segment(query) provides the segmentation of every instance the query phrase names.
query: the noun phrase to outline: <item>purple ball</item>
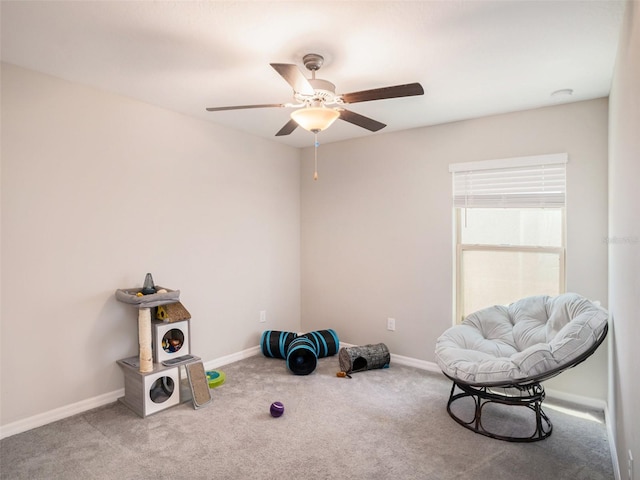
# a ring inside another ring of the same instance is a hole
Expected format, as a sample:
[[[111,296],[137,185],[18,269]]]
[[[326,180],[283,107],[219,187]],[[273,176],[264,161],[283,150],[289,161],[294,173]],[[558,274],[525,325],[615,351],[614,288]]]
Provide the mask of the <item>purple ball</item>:
[[[271,404],[270,408],[270,412],[271,416],[276,418],[281,416],[284,412],[284,405],[280,402],[276,401]]]

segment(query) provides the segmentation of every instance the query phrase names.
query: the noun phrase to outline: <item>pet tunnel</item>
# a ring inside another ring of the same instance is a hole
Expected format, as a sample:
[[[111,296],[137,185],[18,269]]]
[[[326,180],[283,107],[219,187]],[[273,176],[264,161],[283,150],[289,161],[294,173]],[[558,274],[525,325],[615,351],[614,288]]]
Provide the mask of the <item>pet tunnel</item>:
[[[313,341],[304,336],[299,336],[292,341],[289,346],[286,359],[287,366],[291,372],[297,375],[307,375],[311,373],[315,370],[317,363],[317,354]]]
[[[337,333],[331,329],[326,329],[299,335],[293,332],[266,330],[261,334],[260,347],[263,354],[268,357],[285,359],[288,369],[296,375],[308,375],[315,370],[318,358],[336,355],[339,350],[339,339]]]
[[[260,342],[260,346],[263,354],[268,357],[286,359],[287,357],[287,352],[291,342],[297,337],[297,334],[292,332],[277,331],[271,330],[265,330],[262,334]]]
[[[389,367],[390,361],[390,354],[387,346],[383,343],[377,344],[370,344],[362,346],[344,347],[339,350],[339,362],[341,370],[347,373],[358,372],[367,370],[385,368]]]
[[[323,330],[310,332],[303,335],[305,337],[309,338],[314,344],[318,358],[321,358],[335,355],[339,349],[339,341],[337,333],[331,329]]]

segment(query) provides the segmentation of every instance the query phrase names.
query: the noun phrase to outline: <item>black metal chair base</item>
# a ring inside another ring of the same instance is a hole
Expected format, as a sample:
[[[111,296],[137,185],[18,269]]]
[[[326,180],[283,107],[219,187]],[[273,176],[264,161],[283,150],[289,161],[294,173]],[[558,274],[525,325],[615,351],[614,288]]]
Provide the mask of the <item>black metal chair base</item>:
[[[479,434],[493,438],[513,442],[533,442],[545,439],[552,433],[552,423],[542,409],[542,403],[545,397],[544,389],[541,384],[536,382],[525,385],[512,385],[505,387],[495,387],[485,386],[481,387],[464,384],[454,381],[447,407],[448,414],[459,424]],[[482,419],[483,407],[492,403],[514,406],[521,406],[531,409],[535,414],[535,428],[532,435],[520,437],[503,435],[489,431],[483,426]],[[469,421],[465,421],[452,412],[451,405],[456,401],[470,396],[475,403],[473,419]],[[463,392],[454,394],[456,387]]]

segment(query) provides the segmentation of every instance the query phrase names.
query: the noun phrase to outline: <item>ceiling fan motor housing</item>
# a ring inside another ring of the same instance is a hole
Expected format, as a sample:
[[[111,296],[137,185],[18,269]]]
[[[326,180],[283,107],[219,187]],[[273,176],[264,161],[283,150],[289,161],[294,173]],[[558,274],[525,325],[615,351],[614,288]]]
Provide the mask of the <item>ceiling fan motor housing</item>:
[[[310,79],[309,82],[314,90],[314,96],[313,100],[321,101],[321,102],[326,104],[330,104],[335,102],[335,85],[331,82],[321,79]]]

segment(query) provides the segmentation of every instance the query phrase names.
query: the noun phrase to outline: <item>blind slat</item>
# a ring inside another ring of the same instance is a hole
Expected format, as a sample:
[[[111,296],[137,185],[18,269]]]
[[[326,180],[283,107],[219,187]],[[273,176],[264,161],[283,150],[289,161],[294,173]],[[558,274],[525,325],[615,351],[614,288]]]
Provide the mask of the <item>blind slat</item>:
[[[519,166],[511,168],[507,167],[475,170],[465,170],[453,169],[453,201],[455,207],[472,208],[490,207],[498,208],[547,207],[564,207],[566,200],[566,163],[527,165],[523,166],[521,161]]]

